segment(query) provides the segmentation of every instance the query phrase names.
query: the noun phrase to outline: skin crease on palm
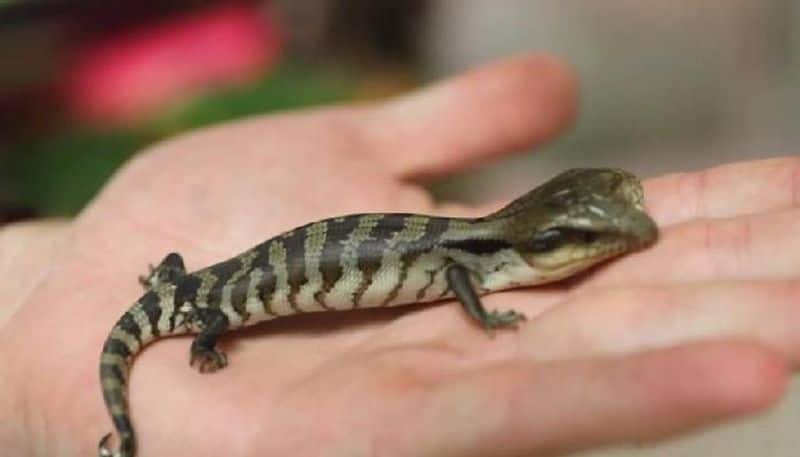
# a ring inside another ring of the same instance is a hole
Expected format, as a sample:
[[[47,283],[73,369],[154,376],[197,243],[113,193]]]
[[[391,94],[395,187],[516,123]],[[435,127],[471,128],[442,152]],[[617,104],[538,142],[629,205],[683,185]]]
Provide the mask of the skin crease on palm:
[[[800,349],[800,158],[735,163],[701,172],[665,176],[645,182],[648,208],[663,230],[660,241],[651,249],[625,257],[565,284],[499,293],[484,297],[487,308],[520,309],[531,318],[518,329],[489,338],[454,303],[334,315],[311,315],[271,322],[222,339],[231,365],[218,373],[201,375],[188,366],[189,337],[157,341],[137,358],[131,377],[130,403],[141,456],[518,456],[547,455],[608,444],[656,439],[768,407],[779,400]],[[141,294],[135,278],[170,250],[183,253],[191,270],[227,258],[281,231],[315,219],[353,212],[392,211],[471,215],[492,209],[435,203],[416,182],[476,167],[545,142],[570,125],[577,111],[576,83],[563,63],[544,56],[519,56],[475,70],[402,98],[369,106],[339,107],[239,121],[181,136],[144,151],[118,173],[80,217],[59,227],[59,242],[37,243],[37,226],[13,226],[0,233],[3,272],[0,289],[11,291],[2,306],[14,309],[0,325],[0,448],[9,456],[95,456],[97,440],[112,428],[99,390],[97,370],[100,347],[113,322]]]

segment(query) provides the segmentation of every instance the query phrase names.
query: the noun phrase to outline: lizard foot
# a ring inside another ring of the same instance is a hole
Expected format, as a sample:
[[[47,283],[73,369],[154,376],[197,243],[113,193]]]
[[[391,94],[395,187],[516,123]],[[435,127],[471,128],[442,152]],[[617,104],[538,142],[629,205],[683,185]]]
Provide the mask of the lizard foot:
[[[210,349],[197,345],[193,345],[191,349],[190,365],[198,369],[199,372],[204,373],[211,373],[227,366],[227,357],[224,352],[214,348]]]
[[[483,325],[490,331],[495,329],[506,328],[516,329],[518,327],[518,323],[527,319],[525,315],[513,310],[501,311],[495,310],[488,313]]]

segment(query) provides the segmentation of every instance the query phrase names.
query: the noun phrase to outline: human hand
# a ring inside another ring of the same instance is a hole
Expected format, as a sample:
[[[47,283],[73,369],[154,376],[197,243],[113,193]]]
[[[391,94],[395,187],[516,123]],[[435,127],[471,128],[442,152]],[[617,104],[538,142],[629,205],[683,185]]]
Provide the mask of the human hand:
[[[620,259],[583,278],[555,286],[512,291],[485,296],[486,307],[517,308],[533,317],[516,332],[503,332],[491,340],[454,304],[278,320],[222,340],[231,365],[214,375],[200,375],[188,367],[188,339],[160,340],[136,359],[131,379],[130,404],[141,456],[351,455],[424,456],[537,455],[624,441],[650,439],[767,406],[779,396],[787,378],[784,360],[798,361],[798,331],[790,325],[795,315],[800,252],[791,236],[800,225],[797,159],[737,164],[697,174],[669,176],[645,183],[650,210],[663,228],[662,239],[652,249]],[[95,455],[97,440],[111,429],[97,380],[98,355],[110,326],[139,295],[136,277],[170,250],[183,253],[191,270],[222,260],[284,230],[315,219],[352,212],[395,211],[468,215],[487,210],[434,203],[413,179],[450,173],[547,140],[573,119],[576,89],[567,71],[549,58],[525,57],[496,64],[403,99],[373,106],[336,108],[241,121],[180,137],[150,149],[127,166],[70,228],[68,244],[50,261],[47,275],[0,332],[0,365],[10,408],[22,420],[0,427],[0,443],[22,455]]]

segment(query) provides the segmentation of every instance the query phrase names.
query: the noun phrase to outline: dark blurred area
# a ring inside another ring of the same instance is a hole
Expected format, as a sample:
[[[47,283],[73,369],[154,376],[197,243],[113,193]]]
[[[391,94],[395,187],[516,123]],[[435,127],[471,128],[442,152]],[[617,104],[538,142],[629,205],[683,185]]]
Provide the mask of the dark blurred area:
[[[186,1],[104,2],[74,1],[0,1],[0,132],[0,223],[38,216],[75,215],[125,160],[151,143],[184,130],[249,115],[356,99],[381,97],[411,88],[416,51],[414,29],[427,8],[424,0],[399,3],[360,1]]]
[[[527,188],[531,183],[570,166],[620,166],[645,175],[703,167],[738,159],[796,152],[799,136],[795,121],[800,115],[800,7],[793,0],[680,0],[673,2],[546,0],[502,3],[479,0],[410,0],[401,2],[372,0],[150,1],[128,2],[0,0],[0,222],[32,217],[75,215],[123,162],[148,145],[185,130],[239,117],[330,103],[386,97],[500,57],[533,50],[559,55],[573,66],[582,86],[581,114],[574,130],[540,154],[520,156],[466,175],[429,184],[438,197],[483,200]]]

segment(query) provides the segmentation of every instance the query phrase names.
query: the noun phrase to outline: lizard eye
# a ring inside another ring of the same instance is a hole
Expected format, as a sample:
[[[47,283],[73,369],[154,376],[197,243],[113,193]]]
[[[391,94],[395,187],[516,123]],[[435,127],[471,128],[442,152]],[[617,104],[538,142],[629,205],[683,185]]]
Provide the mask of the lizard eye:
[[[530,248],[532,252],[541,253],[550,251],[560,246],[565,239],[563,232],[557,229],[549,229],[535,234],[531,241]]]
[[[585,230],[579,230],[564,228],[555,228],[536,233],[530,243],[530,248],[533,253],[543,253],[554,250],[562,245],[566,242],[575,243],[590,244],[594,242],[599,238],[599,234],[593,231]]]
[[[581,231],[580,234],[580,238],[584,243],[588,244],[592,243],[598,239],[598,235],[596,232],[590,231]]]

